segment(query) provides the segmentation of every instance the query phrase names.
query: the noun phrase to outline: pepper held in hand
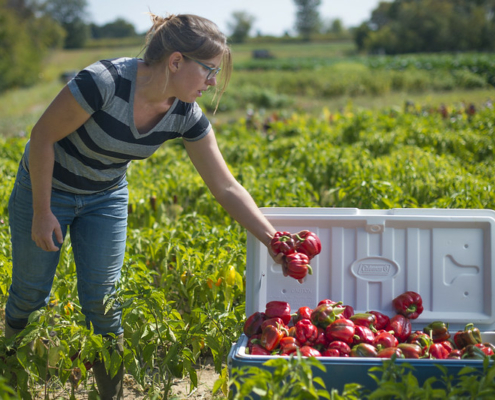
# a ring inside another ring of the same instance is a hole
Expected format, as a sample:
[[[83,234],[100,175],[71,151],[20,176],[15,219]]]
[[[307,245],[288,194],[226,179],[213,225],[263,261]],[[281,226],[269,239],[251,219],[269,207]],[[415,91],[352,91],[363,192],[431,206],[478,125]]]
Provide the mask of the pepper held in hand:
[[[272,250],[275,255],[281,253],[285,255],[291,254],[295,252],[295,245],[294,241],[290,232],[285,232],[279,231],[276,232],[271,240],[270,245]]]
[[[304,230],[295,235],[295,248],[296,252],[304,253],[308,256],[310,260],[315,256],[321,252],[321,242],[316,234],[308,230]]]
[[[294,253],[287,255],[285,260],[287,265],[287,271],[288,275],[298,280],[303,279],[309,272],[310,276],[312,273],[312,269],[309,264],[309,260],[308,256],[302,253]]]

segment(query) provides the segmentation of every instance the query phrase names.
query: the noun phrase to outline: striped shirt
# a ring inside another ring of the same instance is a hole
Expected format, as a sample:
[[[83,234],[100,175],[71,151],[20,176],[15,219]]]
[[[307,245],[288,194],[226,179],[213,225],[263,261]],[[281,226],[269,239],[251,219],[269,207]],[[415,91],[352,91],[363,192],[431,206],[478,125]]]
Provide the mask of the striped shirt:
[[[99,192],[116,186],[124,177],[130,161],[144,159],[152,155],[164,141],[180,137],[189,141],[199,140],[208,134],[212,126],[196,103],[186,103],[176,99],[165,115],[151,130],[144,134],[140,134],[135,126],[133,113],[138,59],[134,58],[119,58],[119,59],[99,61],[84,69],[67,84],[78,103],[92,116],[87,122],[75,131],[55,144],[55,160],[52,184],[53,188],[78,194],[89,194]],[[28,162],[29,142],[24,157],[24,163]]]

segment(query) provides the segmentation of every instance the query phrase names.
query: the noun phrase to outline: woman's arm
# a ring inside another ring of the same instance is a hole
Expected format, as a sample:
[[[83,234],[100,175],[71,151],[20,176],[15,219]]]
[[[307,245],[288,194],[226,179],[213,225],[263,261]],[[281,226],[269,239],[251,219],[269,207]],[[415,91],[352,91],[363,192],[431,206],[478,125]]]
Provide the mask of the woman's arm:
[[[33,128],[30,139],[29,160],[29,166],[33,195],[33,211],[32,238],[40,248],[46,251],[58,251],[59,249],[54,243],[52,238],[53,232],[58,242],[62,243],[63,239],[60,224],[51,211],[50,206],[54,160],[54,144],[80,127],[90,116],[77,102],[67,86],[65,86],[49,106]]]
[[[267,246],[272,255],[269,244],[276,230],[259,209],[250,195],[246,190],[234,177],[228,168],[218,147],[213,130],[211,130],[205,137],[197,141],[184,141],[185,147],[192,162],[214,196],[226,211],[237,221],[258,239]],[[281,257],[277,257],[276,261],[281,263]]]

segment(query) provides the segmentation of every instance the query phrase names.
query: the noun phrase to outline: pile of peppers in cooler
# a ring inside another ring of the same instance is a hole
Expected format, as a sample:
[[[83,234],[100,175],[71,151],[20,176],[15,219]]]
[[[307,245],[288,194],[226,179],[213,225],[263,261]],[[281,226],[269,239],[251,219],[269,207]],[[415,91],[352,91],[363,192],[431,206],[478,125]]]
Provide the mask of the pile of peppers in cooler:
[[[266,304],[265,312],[256,312],[248,317],[245,322],[243,332],[249,338],[246,352],[252,355],[274,355],[287,356],[299,351],[303,357],[367,357],[390,358],[395,354],[397,358],[426,359],[481,359],[494,354],[495,346],[489,343],[483,343],[479,329],[470,323],[465,328],[451,335],[447,323],[436,321],[429,324],[421,331],[412,331],[412,320],[416,319],[423,311],[422,299],[418,293],[408,291],[393,299],[392,304],[396,313],[391,317],[377,311],[370,311],[363,313],[354,313],[353,307],[327,299],[321,300],[315,308],[301,307],[293,314],[288,302],[272,301]]]
[[[272,250],[275,255],[281,253],[284,255],[284,259],[287,269],[287,274],[302,283],[307,274],[312,274],[312,268],[309,261],[321,252],[321,241],[315,233],[308,230],[303,230],[296,234],[284,231],[280,231],[276,232],[271,241],[270,245]]]

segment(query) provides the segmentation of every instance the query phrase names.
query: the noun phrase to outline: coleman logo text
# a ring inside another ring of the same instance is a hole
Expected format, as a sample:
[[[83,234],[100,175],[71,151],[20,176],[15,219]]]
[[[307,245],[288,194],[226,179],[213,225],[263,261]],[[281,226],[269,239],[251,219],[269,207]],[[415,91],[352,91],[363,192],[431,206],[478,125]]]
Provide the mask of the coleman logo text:
[[[362,263],[360,266],[358,270],[358,274],[361,275],[384,275],[384,276],[389,274],[391,268],[390,264],[381,264]]]

